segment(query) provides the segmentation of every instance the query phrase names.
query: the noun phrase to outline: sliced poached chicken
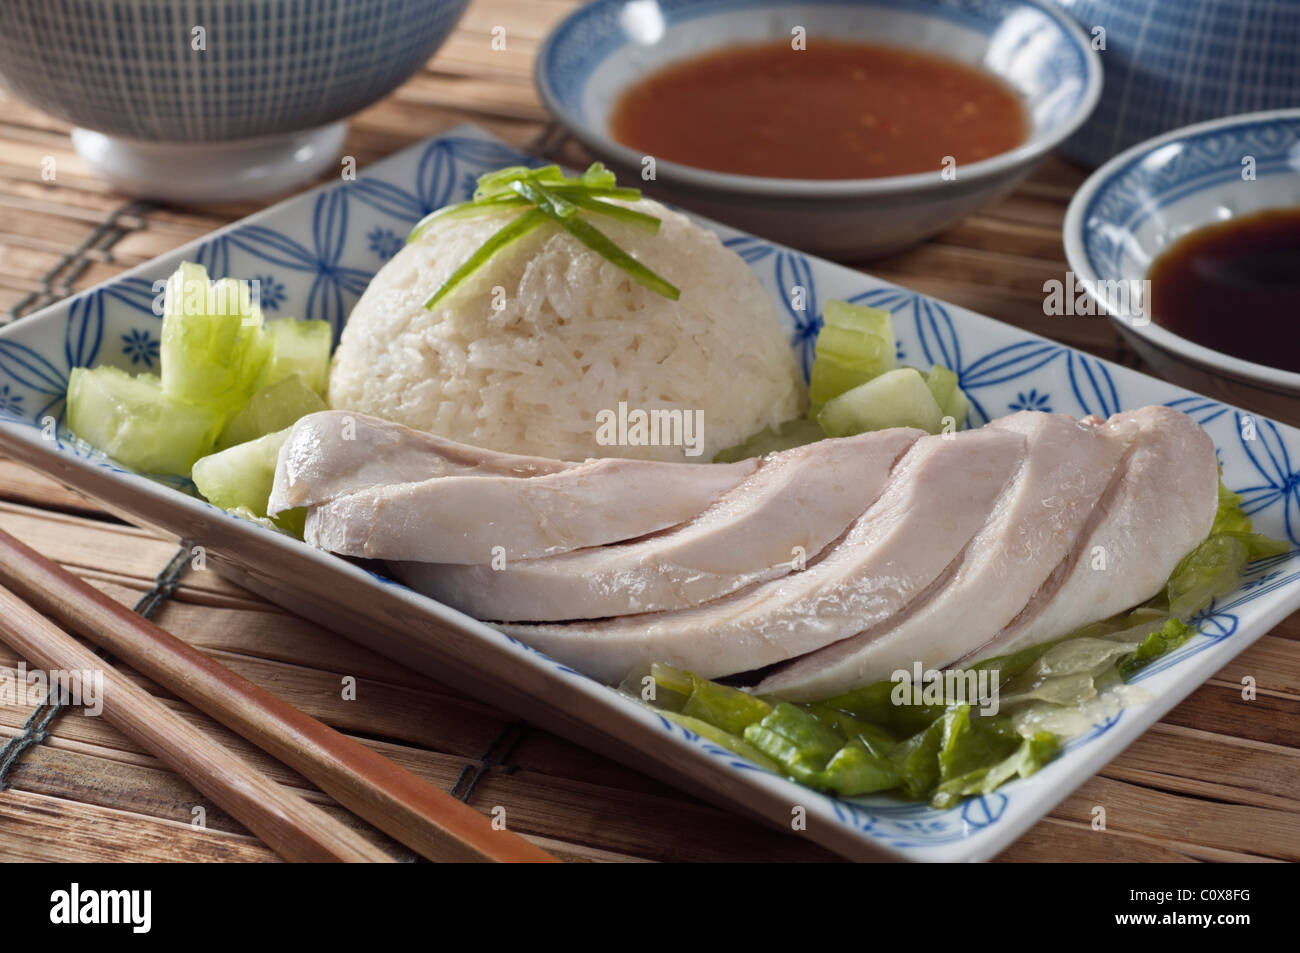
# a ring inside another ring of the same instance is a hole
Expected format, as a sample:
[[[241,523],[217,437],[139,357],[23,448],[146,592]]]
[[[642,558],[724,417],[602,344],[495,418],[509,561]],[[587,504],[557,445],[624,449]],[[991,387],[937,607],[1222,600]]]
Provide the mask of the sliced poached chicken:
[[[1000,498],[987,523],[972,540],[953,569],[902,612],[854,636],[786,664],[763,680],[755,690],[796,701],[826,698],[858,686],[888,679],[897,669],[910,672],[919,661],[924,671],[941,667],[973,646],[984,644],[1004,629],[1037,592],[1058,564],[1070,554],[1095,507],[1120,466],[1139,429],[1136,421],[1115,419],[1102,425],[1095,417],[1081,422],[1062,415],[1024,412],[994,421],[989,427],[1021,433],[1027,441],[1027,453],[1018,473]]]
[[[1207,535],[1217,506],[1217,463],[1211,439],[1189,417],[1166,407],[1148,407],[1103,421],[1023,412],[966,433],[933,437],[899,429],[822,442],[739,464],[700,465],[609,459],[572,463],[484,451],[362,415],[331,412],[309,415],[294,426],[279,460],[271,512],[307,506],[307,541],[339,553],[398,561],[397,572],[412,585],[483,618],[512,620],[501,628],[581,671],[609,682],[648,662],[664,661],[712,678],[783,663],[757,689],[799,701],[823,697],[914,667],[941,668],[1014,652],[1130,608],[1159,592],[1177,562]],[[507,558],[503,572],[490,568],[498,554]]]
[[[339,554],[382,559],[464,564],[535,558],[635,538],[673,526],[695,516],[757,470],[757,461],[704,465],[605,458],[526,478],[480,474],[440,476],[420,481],[375,486],[333,498],[308,509],[304,537],[309,543]]]
[[[884,493],[823,554],[800,571],[691,609],[622,617],[607,621],[546,625],[504,624],[501,629],[561,661],[604,681],[617,681],[638,665],[659,661],[686,668],[708,678],[767,666],[808,653],[850,636],[899,612],[942,574],[986,522],[1005,486],[1019,469],[1026,447],[1023,434],[987,427],[952,435],[922,437],[897,462]]]
[[[321,411],[304,416],[294,424],[280,452],[268,510],[271,516],[296,507],[317,505],[354,492],[390,484],[414,482],[445,476],[489,475],[515,477],[529,477],[559,472],[579,464],[476,448],[372,416],[343,411]]]
[[[878,498],[896,461],[924,432],[900,428],[823,441],[763,457],[756,472],[721,496],[712,506],[681,526],[634,541],[509,563],[501,571],[489,565],[445,565],[409,562],[393,563],[393,572],[411,587],[479,618],[497,620],[546,620],[591,619],[688,608],[796,570],[823,550]]]
[[[1215,446],[1206,432],[1186,414],[1168,407],[1152,406],[1113,416],[1109,423],[1118,426],[1136,425],[1138,430],[1123,467],[1096,507],[1074,548],[1016,618],[994,638],[948,660],[959,664],[1001,655],[1066,634],[1086,624],[1113,616],[1158,594],[1180,561],[1210,533],[1218,505],[1218,464]]]

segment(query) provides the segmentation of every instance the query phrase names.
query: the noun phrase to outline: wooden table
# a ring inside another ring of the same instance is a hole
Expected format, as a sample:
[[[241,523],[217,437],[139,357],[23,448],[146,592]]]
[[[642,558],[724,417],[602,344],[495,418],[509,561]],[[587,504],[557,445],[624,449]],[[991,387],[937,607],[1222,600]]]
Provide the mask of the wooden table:
[[[805,840],[743,820],[505,715],[271,606],[205,570],[157,583],[177,553],[177,543],[122,523],[39,473],[0,459],[0,526],[130,605],[159,588],[158,622],[238,672],[484,810],[506,805],[512,827],[566,858],[577,860],[829,860],[833,855]],[[1299,613],[1257,642],[1003,853],[1002,860],[1300,860],[1300,618]],[[64,714],[13,762],[0,801],[0,860],[272,860],[271,851],[102,720]],[[254,205],[177,209],[130,201],[91,177],[71,150],[66,125],[10,97],[0,100],[0,315],[12,319],[86,288],[255,210]],[[1139,366],[1104,319],[1045,317],[1042,284],[1065,271],[1060,231],[1065,205],[1086,172],[1054,158],[1018,192],[917,249],[869,265],[872,273],[1131,366]],[[346,149],[362,166],[459,122],[474,121],[519,146],[537,142],[547,120],[531,86],[532,56],[549,27],[576,4],[570,0],[475,0],[451,39],[421,73],[352,122]],[[410,856],[289,771],[151,685],[174,709],[406,859]],[[0,740],[22,735],[31,709],[0,705]],[[341,701],[337,685],[344,674],[358,678],[358,700]],[[1255,676],[1259,697],[1242,700],[1241,678]],[[1106,807],[1107,830],[1091,830],[1092,809]],[[506,50],[491,50],[491,30],[506,27]],[[564,143],[560,153],[575,165],[585,161],[578,147]],[[55,158],[56,180],[41,177],[44,158]],[[21,661],[0,646],[0,667]],[[194,825],[197,805],[205,808],[205,825]]]

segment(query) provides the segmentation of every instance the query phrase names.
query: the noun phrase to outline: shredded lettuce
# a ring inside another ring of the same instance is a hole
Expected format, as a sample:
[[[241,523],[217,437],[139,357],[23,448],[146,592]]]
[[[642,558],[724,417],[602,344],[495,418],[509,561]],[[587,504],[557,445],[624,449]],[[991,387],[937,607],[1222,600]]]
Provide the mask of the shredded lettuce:
[[[792,704],[777,698],[762,698],[666,665],[653,665],[649,671],[657,687],[655,708],[725,748],[811,788],[845,797],[886,791],[946,809],[968,796],[986,794],[1012,779],[1030,776],[1055,756],[1065,740],[1142,695],[1141,688],[1128,684],[1142,669],[1184,644],[1196,631],[1187,620],[1239,585],[1249,562],[1288,551],[1286,544],[1253,532],[1239,497],[1220,486],[1218,510],[1209,537],[1178,564],[1162,593],[1135,609],[1081,628],[1064,637],[974,664],[970,669],[986,673],[998,690],[999,710],[985,715],[966,698],[946,697],[942,681],[920,699],[897,703],[895,681],[877,682],[813,703]],[[631,675],[622,688],[632,691]]]

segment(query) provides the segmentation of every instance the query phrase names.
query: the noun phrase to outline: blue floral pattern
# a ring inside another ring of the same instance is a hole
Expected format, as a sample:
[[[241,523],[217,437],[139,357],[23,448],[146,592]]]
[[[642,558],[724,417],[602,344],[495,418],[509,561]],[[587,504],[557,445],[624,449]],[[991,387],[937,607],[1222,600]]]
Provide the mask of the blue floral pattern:
[[[256,286],[259,306],[265,311],[278,311],[285,300],[287,292],[285,285],[275,280],[272,275],[265,274],[263,275],[255,275]]]
[[[23,396],[12,391],[9,384],[0,385],[0,413],[16,417],[21,417],[23,412]]]
[[[385,261],[391,258],[403,247],[404,241],[392,230],[377,227],[366,235],[370,249],[376,256]]]
[[[1008,409],[1014,411],[1030,411],[1051,412],[1050,399],[1046,393],[1039,393],[1034,387],[1027,392],[1018,392],[1015,400],[1008,405]]]
[[[954,370],[972,402],[972,426],[1018,408],[1107,416],[1122,408],[1162,402],[1190,414],[1208,431],[1222,454],[1225,482],[1242,497],[1260,529],[1290,539],[1298,551],[1253,564],[1243,588],[1220,599],[1198,618],[1201,634],[1139,675],[1147,683],[1159,682],[1165,672],[1227,641],[1239,643],[1260,634],[1256,619],[1283,600],[1294,606],[1300,593],[1300,434],[1295,431],[908,290],[715,225],[724,242],[747,262],[772,298],[806,371],[810,363],[826,299],[844,299],[890,310],[900,351],[919,367],[938,362]],[[337,331],[372,274],[378,236],[401,236],[427,211],[469,195],[476,175],[496,166],[534,161],[472,129],[441,137],[385,161],[353,182],[327,186],[152,263],[145,276],[117,279],[0,330],[0,433],[29,441],[48,415],[60,423],[70,369],[107,362],[137,371],[156,362],[159,325],[155,280],[165,278],[182,258],[201,260],[215,276],[258,276],[264,299],[301,316],[331,321]],[[1145,717],[1139,707],[1095,727],[1038,776],[943,811],[887,798],[831,798],[790,785],[666,719],[649,720],[729,771],[742,772],[749,783],[776,786],[822,820],[856,836],[917,856],[963,856],[1006,835],[1035,786],[1055,784],[1066,761],[1126,720]],[[590,680],[499,632],[486,638],[584,689]],[[126,472],[58,428],[57,452],[114,472]],[[625,716],[646,718],[646,713],[628,701]],[[389,591],[406,591],[390,580],[372,577]],[[177,479],[170,484],[187,493],[189,482]],[[240,532],[263,532],[249,523]]]
[[[159,357],[160,341],[153,337],[149,329],[138,329],[134,328],[121,336],[123,343],[122,353],[129,359],[129,363],[133,366],[142,364],[145,371],[153,368],[153,362]]]

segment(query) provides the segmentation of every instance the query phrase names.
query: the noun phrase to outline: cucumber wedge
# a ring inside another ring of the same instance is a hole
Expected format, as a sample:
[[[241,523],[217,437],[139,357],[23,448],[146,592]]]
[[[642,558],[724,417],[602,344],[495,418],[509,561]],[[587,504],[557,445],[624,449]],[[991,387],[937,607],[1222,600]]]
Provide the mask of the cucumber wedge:
[[[255,392],[248,402],[226,425],[217,442],[216,448],[220,451],[286,428],[307,414],[327,409],[325,402],[317,392],[306,385],[298,375],[294,374],[276,383]]]
[[[956,429],[963,429],[969,409],[969,400],[958,385],[959,379],[955,373],[942,365],[934,365],[926,376],[926,383],[945,417],[952,417],[955,422]]]
[[[182,401],[164,393],[159,377],[145,374],[134,377],[119,369],[105,366],[92,369],[76,368],[70,373],[67,400],[67,425],[83,441],[103,451],[121,464],[143,472],[188,475],[195,461],[210,451],[221,428],[222,416],[210,408]]]
[[[271,341],[264,333],[261,311],[253,303],[249,283],[227,279],[211,283],[203,266],[186,261],[167,281],[160,353],[163,392],[190,403],[206,405],[229,417],[247,401],[266,368],[272,353]]]
[[[816,420],[829,437],[839,437],[895,427],[917,427],[931,433],[939,433],[944,415],[925,379],[917,369],[907,367],[889,371],[834,398],[825,404]]]
[[[896,347],[890,312],[884,310],[832,300],[827,302],[823,317],[823,326],[817,338],[810,384],[811,416],[816,416],[816,410],[835,397],[897,366]]]
[[[272,357],[263,385],[275,384],[296,374],[305,384],[323,398],[326,394],[333,335],[330,323],[322,321],[281,318],[266,322],[265,330],[272,342]]]
[[[267,504],[272,487],[279,451],[288,435],[289,427],[285,429],[204,457],[194,464],[192,478],[199,492],[216,506],[261,520],[267,518]],[[304,510],[291,510],[274,520],[275,525],[301,536]]]

